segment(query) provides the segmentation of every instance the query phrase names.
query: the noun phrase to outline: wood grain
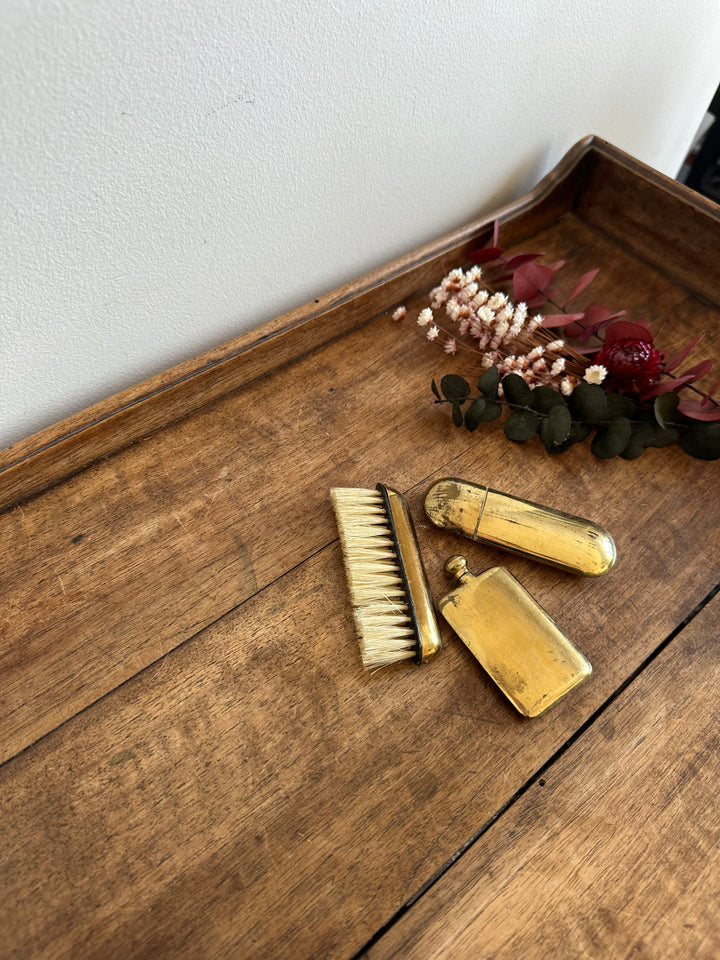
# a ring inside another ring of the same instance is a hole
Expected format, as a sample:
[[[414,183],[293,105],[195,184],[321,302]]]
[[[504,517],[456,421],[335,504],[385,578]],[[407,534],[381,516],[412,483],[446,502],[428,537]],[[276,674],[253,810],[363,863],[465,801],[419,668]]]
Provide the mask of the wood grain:
[[[542,953],[570,960],[582,956],[668,960],[712,960],[720,954],[717,905],[720,900],[720,829],[717,798],[720,740],[717,722],[717,692],[720,675],[717,647],[720,598],[716,598],[563,756],[547,770],[365,956],[370,960],[452,958],[514,958]]]
[[[267,377],[99,463],[42,495],[0,516],[6,574],[0,586],[0,759],[6,759],[237,605],[336,537],[333,521],[323,513],[330,483],[341,479],[350,485],[369,476],[368,465],[405,486],[423,477],[428,467],[412,455],[421,438],[430,459],[464,446],[461,435],[447,443],[447,431],[441,421],[426,431],[411,408],[397,404],[394,367],[413,358],[403,387],[413,395],[427,392],[427,376],[422,363],[423,344],[415,337],[406,339],[386,317]]]
[[[197,957],[347,957],[357,950],[533,776],[663,639],[681,612],[664,593],[643,604],[648,583],[638,577],[631,591],[608,579],[589,584],[553,571],[526,579],[594,662],[595,677],[538,721],[523,721],[501,697],[464,648],[445,631],[446,649],[434,663],[366,675],[361,672],[338,546],[333,543],[0,769],[0,818],[4,832],[0,865],[3,893],[0,916],[8,957]],[[445,545],[421,523],[422,552],[436,569],[445,553]],[[648,558],[648,546],[624,544],[632,579]]]
[[[649,263],[682,287],[716,306],[720,305],[720,278],[717,271],[715,250],[720,208],[717,204],[691,191],[683,185],[635,165],[635,171],[641,176],[629,176],[627,167],[615,163],[610,155],[599,151],[592,154],[586,166],[586,189],[578,195],[574,212],[580,219],[602,231],[637,257]]]
[[[287,329],[283,322],[233,357],[219,352],[213,372],[191,371],[181,387],[172,374],[155,397],[140,388],[117,437],[104,425],[123,412],[109,404],[99,420],[45,446],[30,443],[8,474],[7,504],[22,488],[24,500],[0,515],[4,565],[0,586],[0,811],[0,955],[11,957],[348,957],[358,950],[533,778],[720,582],[720,556],[712,548],[720,522],[715,465],[691,459],[678,449],[650,450],[638,461],[598,461],[585,444],[554,458],[539,445],[514,446],[495,423],[472,437],[451,427],[446,408],[433,405],[428,381],[447,372],[475,373],[427,343],[413,321],[429,289],[472,240],[472,229],[407,259],[405,267]],[[441,563],[462,548],[475,571],[500,562],[510,568],[593,662],[594,677],[542,718],[524,722],[507,704],[463,646],[444,628],[446,648],[434,663],[364,675],[361,669],[328,494],[331,485],[371,486],[380,479],[407,491],[435,598],[448,590]],[[601,266],[591,297],[652,319],[657,342],[669,353],[706,331],[703,355],[720,355],[720,316],[705,293],[618,241],[596,215],[592,223],[573,212],[593,170],[583,163],[601,148],[587,144],[531,198],[506,211],[503,241],[569,260],[569,275]],[[433,479],[449,473],[592,518],[614,533],[619,563],[604,579],[583,580],[441,533],[422,518],[422,497]],[[639,166],[618,158],[628,203]],[[399,326],[388,319],[400,290],[410,314]]]
[[[637,537],[653,513],[657,538],[672,532],[689,545],[686,576],[691,604],[717,581],[714,564],[702,564],[692,546],[715,519],[716,499],[701,516],[696,500],[677,501],[676,484],[687,482],[702,496],[714,466],[691,460],[678,451],[649,451],[639,463],[599,463],[586,449],[573,451],[559,461],[536,450],[537,470],[517,488],[525,470],[526,450],[508,445],[497,428],[488,429],[481,446],[450,426],[444,409],[432,406],[427,385],[431,374],[459,367],[426,344],[410,318],[402,327],[388,320],[390,305],[380,317],[265,377],[105,460],[0,517],[7,574],[0,586],[2,629],[0,639],[0,759],[7,759],[327,544],[336,533],[322,512],[330,485],[373,485],[379,476],[407,489],[462,454],[451,469],[542,503],[554,487],[557,504],[619,527],[627,509],[627,483],[632,480]],[[551,256],[566,256],[581,269],[603,262],[597,290],[653,316],[658,338],[672,352],[697,333],[708,331],[707,348],[720,354],[718,314],[568,215],[532,238]]]

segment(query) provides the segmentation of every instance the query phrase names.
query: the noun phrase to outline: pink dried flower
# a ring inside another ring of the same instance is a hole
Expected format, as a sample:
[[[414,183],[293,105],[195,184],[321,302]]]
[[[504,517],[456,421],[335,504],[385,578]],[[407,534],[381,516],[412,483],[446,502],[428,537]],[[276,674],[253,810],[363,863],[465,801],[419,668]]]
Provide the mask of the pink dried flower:
[[[565,342],[544,328],[542,315],[528,316],[528,304],[524,301],[513,304],[505,293],[488,288],[480,290],[477,282],[482,272],[477,267],[464,272],[458,267],[448,273],[431,292],[430,306],[421,311],[417,321],[420,326],[429,328],[426,334],[428,340],[436,340],[444,332],[443,349],[454,355],[461,347],[479,354],[482,367],[497,366],[501,372],[519,372],[531,386],[542,384],[559,387],[561,377],[570,383],[580,381],[588,361],[567,348]],[[440,310],[457,330],[452,332],[441,324]],[[553,354],[546,362],[545,353]]]

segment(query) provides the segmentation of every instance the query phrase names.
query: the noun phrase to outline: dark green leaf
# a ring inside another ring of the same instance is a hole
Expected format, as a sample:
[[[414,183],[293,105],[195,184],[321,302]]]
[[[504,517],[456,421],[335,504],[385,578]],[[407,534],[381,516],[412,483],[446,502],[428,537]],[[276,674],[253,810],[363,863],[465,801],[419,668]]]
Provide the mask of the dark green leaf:
[[[698,421],[684,433],[681,439],[681,445],[685,452],[694,457],[705,460],[715,460],[720,459],[720,422],[702,422]]]
[[[616,393],[610,393],[606,395],[606,405],[605,418],[609,419],[613,419],[620,416],[628,418],[632,418],[636,411],[636,406],[630,398],[625,395]]]
[[[470,404],[465,413],[464,419],[466,428],[471,432],[476,430],[482,419],[482,415],[485,409],[487,401],[484,397],[476,397]]]
[[[645,449],[645,446],[639,438],[631,435],[630,439],[625,448],[620,454],[623,459],[630,460],[635,459],[641,456]]]
[[[587,439],[591,432],[591,426],[585,423],[573,421],[569,439],[575,438],[575,442],[581,442]]]
[[[653,425],[649,423],[632,424],[630,438],[621,454],[624,459],[634,459],[640,456],[643,452],[651,443],[653,436]]]
[[[532,394],[531,407],[539,413],[549,413],[551,409],[557,406],[567,407],[566,399],[559,393],[548,386],[544,385],[538,385],[533,389]]]
[[[442,399],[440,394],[436,383],[434,378],[431,383],[431,388],[434,394],[438,401],[441,401]]]
[[[501,416],[503,407],[502,408],[502,403],[487,399],[484,410],[480,418],[481,422],[491,422],[497,419]]]
[[[566,440],[570,433],[572,422],[569,410],[564,404],[554,406],[543,420],[540,427],[540,437],[542,441],[548,449],[558,446]]]
[[[470,395],[471,389],[469,384],[463,377],[453,374],[444,375],[441,381],[440,388],[444,397],[448,400],[463,402]]]
[[[492,366],[483,373],[478,382],[478,388],[484,396],[492,400],[497,400],[498,396],[499,377],[499,373],[496,366]]]
[[[660,395],[655,398],[654,405],[654,415],[658,425],[663,429],[667,426],[667,422],[672,419],[677,409],[679,401],[678,395],[672,391]]]
[[[571,428],[568,437],[560,444],[548,448],[549,452],[554,453],[562,453],[576,443],[585,441],[591,432],[591,427],[587,424],[577,421],[572,421]]]
[[[512,373],[505,376],[502,381],[502,384],[505,397],[510,404],[521,406],[530,406],[532,399],[532,392],[529,386],[526,382],[519,374]]]
[[[461,427],[463,424],[463,414],[461,406],[461,403],[457,401],[453,401],[452,406],[452,418],[453,422],[456,427]]]
[[[507,438],[516,442],[524,442],[534,437],[538,432],[540,425],[539,417],[533,411],[514,411],[508,418],[505,424],[505,434]]]
[[[607,403],[606,395],[601,386],[597,384],[592,384],[582,381],[573,391],[569,399],[569,406],[574,419],[593,424],[598,423],[606,417]]]
[[[624,417],[617,417],[599,428],[593,439],[591,447],[593,454],[601,458],[611,458],[620,454],[626,447],[630,439],[632,427],[629,420]]]
[[[651,424],[652,430],[652,436],[647,445],[654,447],[663,447],[671,445],[678,442],[680,438],[680,433],[676,428],[672,427],[663,429],[657,424]]]

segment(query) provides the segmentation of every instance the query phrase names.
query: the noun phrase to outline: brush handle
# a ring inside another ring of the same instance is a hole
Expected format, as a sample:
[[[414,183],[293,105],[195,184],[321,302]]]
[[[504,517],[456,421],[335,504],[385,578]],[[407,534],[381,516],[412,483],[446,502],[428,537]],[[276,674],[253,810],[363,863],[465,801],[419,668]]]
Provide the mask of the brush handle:
[[[436,654],[442,648],[441,637],[438,627],[425,571],[420,554],[412,519],[404,496],[398,491],[383,484],[378,484],[377,488],[383,496],[390,524],[397,547],[397,561],[402,573],[408,596],[408,604],[412,613],[418,642],[417,663],[423,662]]]

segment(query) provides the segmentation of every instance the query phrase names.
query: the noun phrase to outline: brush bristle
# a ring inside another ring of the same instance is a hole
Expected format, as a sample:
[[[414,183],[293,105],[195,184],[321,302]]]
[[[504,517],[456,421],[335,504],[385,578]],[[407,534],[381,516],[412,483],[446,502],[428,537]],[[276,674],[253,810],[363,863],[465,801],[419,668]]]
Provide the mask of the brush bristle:
[[[339,531],[349,589],[359,639],[362,662],[366,670],[416,657],[416,635],[398,562],[395,544],[381,492],[360,488],[335,488],[330,491]]]

